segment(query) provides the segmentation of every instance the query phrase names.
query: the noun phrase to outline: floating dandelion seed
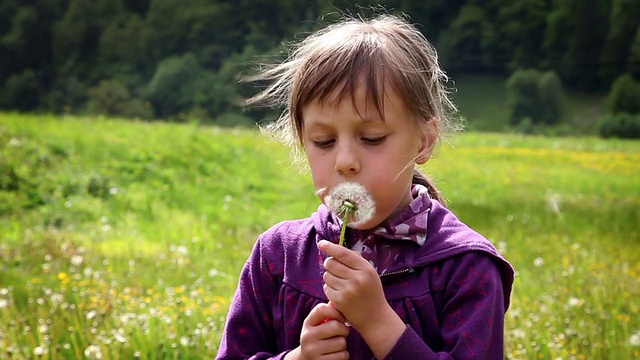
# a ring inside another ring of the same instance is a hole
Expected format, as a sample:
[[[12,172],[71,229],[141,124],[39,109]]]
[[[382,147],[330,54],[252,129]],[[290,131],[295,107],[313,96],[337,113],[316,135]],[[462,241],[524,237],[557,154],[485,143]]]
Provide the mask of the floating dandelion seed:
[[[346,182],[340,184],[333,188],[329,195],[324,198],[325,204],[339,217],[343,220],[339,244],[344,245],[344,237],[347,226],[352,227],[356,227],[370,220],[373,216],[375,212],[375,204],[373,198],[363,185],[353,182]]]

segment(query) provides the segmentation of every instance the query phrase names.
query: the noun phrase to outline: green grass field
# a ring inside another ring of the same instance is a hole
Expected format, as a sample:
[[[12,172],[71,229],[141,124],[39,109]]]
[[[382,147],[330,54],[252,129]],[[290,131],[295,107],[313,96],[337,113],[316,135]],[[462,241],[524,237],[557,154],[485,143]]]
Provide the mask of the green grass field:
[[[127,359],[210,358],[215,355],[230,298],[236,286],[237,275],[259,233],[278,220],[308,216],[318,206],[309,177],[289,161],[288,150],[253,130],[220,129],[189,124],[145,123],[96,118],[65,118],[0,113],[0,359],[57,359],[80,358]],[[434,177],[459,217],[492,240],[518,271],[505,325],[508,359],[629,359],[640,355],[640,142],[581,138],[548,138],[466,132],[443,143],[424,170]]]

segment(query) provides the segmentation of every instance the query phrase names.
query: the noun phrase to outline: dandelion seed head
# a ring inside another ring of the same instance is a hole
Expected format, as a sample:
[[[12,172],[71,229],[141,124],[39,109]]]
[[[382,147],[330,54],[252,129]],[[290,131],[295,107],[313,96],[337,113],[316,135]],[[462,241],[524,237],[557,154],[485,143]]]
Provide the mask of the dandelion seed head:
[[[34,348],[33,352],[35,356],[39,356],[43,355],[47,352],[47,348],[45,346],[41,345],[35,348]]]
[[[640,330],[638,330],[630,336],[628,340],[629,345],[634,347],[639,346],[640,348]]]
[[[185,336],[184,336],[180,338],[180,344],[184,347],[188,346],[189,344],[189,338]]]
[[[324,202],[330,209],[333,212],[340,217],[344,216],[344,208],[345,202],[355,205],[355,210],[349,220],[348,227],[356,227],[370,220],[375,213],[375,204],[373,198],[363,185],[353,182],[344,182],[334,187],[328,195],[324,197]]]
[[[176,248],[176,253],[182,256],[187,256],[188,254],[188,248],[186,246],[182,245],[181,245]]]
[[[535,259],[534,258],[533,264],[535,267],[539,267],[543,265],[544,265],[544,259],[540,257],[539,257]]]
[[[582,305],[584,302],[584,300],[574,297],[570,297],[567,304],[570,307],[574,307]]]
[[[84,352],[85,357],[92,360],[98,360],[103,358],[101,348],[97,345],[94,344],[87,347]]]
[[[81,266],[84,260],[82,256],[80,255],[73,255],[70,260],[72,264],[72,265],[77,266]]]

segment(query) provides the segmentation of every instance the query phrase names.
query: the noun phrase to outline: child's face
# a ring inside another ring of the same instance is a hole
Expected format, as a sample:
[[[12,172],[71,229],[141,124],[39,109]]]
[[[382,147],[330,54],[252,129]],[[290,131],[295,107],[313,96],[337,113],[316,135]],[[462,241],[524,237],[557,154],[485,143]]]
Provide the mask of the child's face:
[[[428,147],[428,140],[424,129],[393,90],[388,85],[384,105],[384,122],[380,117],[374,105],[366,102],[364,86],[358,86],[355,95],[355,108],[351,96],[341,100],[336,107],[329,102],[324,105],[314,101],[302,110],[303,124],[302,139],[311,170],[315,189],[320,190],[319,195],[321,201],[335,185],[346,181],[362,183],[373,196],[376,206],[376,212],[372,219],[357,228],[368,229],[375,227],[405,206],[412,200],[410,188],[415,162],[422,163],[429,157],[424,155],[424,149]]]

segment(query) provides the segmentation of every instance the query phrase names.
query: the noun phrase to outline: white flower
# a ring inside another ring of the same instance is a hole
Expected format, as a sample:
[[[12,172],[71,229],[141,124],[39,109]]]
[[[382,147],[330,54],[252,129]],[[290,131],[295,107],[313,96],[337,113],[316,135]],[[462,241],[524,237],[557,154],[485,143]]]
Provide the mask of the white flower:
[[[628,342],[630,346],[640,346],[640,330],[637,331],[629,337]]]
[[[93,359],[97,360],[102,359],[102,355],[101,348],[97,345],[94,344],[87,347],[84,352],[85,357],[89,359]]]
[[[81,255],[73,255],[70,260],[72,264],[72,265],[77,266],[81,266],[83,262],[84,259],[83,258]]]
[[[188,254],[188,248],[186,247],[187,246],[181,245],[176,248],[176,253],[180,254],[178,255],[187,256]]]
[[[344,182],[334,187],[329,194],[324,199],[325,204],[339,217],[344,217],[344,208],[345,202],[349,203],[355,206],[355,211],[349,217],[349,219],[342,219],[348,221],[348,227],[356,227],[370,220],[373,216],[375,212],[375,204],[373,198],[363,185],[353,182]]]
[[[574,297],[570,297],[568,301],[568,306],[571,307],[581,306],[584,302],[584,300]]]
[[[180,341],[181,345],[185,347],[189,345],[189,338],[185,336],[184,336],[180,338]]]
[[[9,301],[5,299],[0,299],[0,309],[7,307],[8,307],[9,303]]]
[[[41,345],[37,347],[33,350],[34,355],[39,356],[43,355],[48,352],[47,351],[46,347],[43,345]]]
[[[543,265],[544,265],[544,259],[540,257],[539,257],[535,259],[534,258],[533,264],[535,267],[539,267]]]

